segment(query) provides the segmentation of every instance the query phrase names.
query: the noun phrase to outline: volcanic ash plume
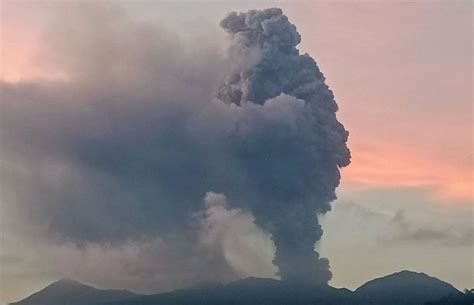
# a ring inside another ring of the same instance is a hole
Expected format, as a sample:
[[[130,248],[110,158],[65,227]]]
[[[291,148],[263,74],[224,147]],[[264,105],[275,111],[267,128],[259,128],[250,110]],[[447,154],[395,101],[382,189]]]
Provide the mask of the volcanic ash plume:
[[[245,195],[239,194],[233,196],[248,203],[257,224],[270,233],[276,247],[274,263],[279,269],[279,275],[286,281],[303,281],[324,284],[331,279],[328,260],[320,257],[314,249],[315,244],[321,237],[323,232],[316,216],[330,210],[330,202],[336,199],[335,190],[340,180],[339,168],[348,165],[350,161],[350,153],[346,145],[348,133],[334,115],[338,109],[332,92],[324,82],[325,78],[309,54],[300,54],[296,46],[302,40],[295,27],[278,7],[261,11],[253,10],[246,13],[231,13],[221,21],[221,26],[231,35],[232,43],[230,49],[233,65],[230,73],[217,93],[218,99],[236,108],[243,113],[235,126],[234,134],[229,141],[233,141],[237,161],[244,175]]]
[[[52,61],[41,64],[61,67],[69,77],[67,82],[0,83],[1,137],[0,170],[3,202],[9,207],[1,211],[21,215],[18,221],[29,230],[20,230],[12,223],[12,232],[39,232],[45,245],[67,243],[75,253],[81,249],[110,249],[110,253],[130,249],[123,258],[115,258],[107,277],[107,283],[117,283],[123,274],[129,274],[132,287],[174,288],[215,280],[230,281],[242,274],[241,261],[256,275],[268,274],[274,270],[252,268],[259,260],[248,262],[254,253],[266,253],[262,244],[252,244],[251,250],[239,249],[236,230],[242,232],[254,221],[263,236],[270,235],[276,247],[274,262],[284,280],[325,284],[331,277],[327,260],[320,258],[314,247],[323,234],[316,215],[328,212],[340,179],[339,168],[348,165],[350,156],[346,144],[348,133],[336,118],[337,105],[314,60],[296,49],[301,37],[280,9],[254,10],[244,14],[231,13],[220,24],[232,37],[228,56],[222,58],[217,45],[208,44],[186,32],[183,40],[173,38],[176,34],[151,24],[145,26],[104,5],[88,3],[78,8],[70,6],[51,27],[49,38],[42,51]],[[102,258],[94,265],[85,264],[90,279],[102,278]]]

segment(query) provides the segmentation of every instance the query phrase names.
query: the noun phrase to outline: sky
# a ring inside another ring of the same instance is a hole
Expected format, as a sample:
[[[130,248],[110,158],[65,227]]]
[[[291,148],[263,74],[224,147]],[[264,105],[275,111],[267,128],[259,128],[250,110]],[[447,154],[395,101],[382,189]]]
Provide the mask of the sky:
[[[0,303],[17,300],[62,277],[70,277],[102,288],[126,288],[145,293],[164,291],[206,280],[196,268],[196,257],[206,257],[206,263],[216,267],[209,277],[225,280],[233,276],[275,276],[275,268],[271,262],[275,249],[267,233],[256,225],[252,213],[234,206],[230,198],[209,191],[204,199],[205,214],[196,216],[198,246],[193,255],[176,258],[176,254],[188,250],[187,240],[179,230],[167,229],[166,218],[174,219],[166,212],[150,219],[130,216],[124,205],[138,207],[158,214],[164,211],[135,202],[155,194],[148,189],[146,173],[135,182],[133,174],[155,158],[141,154],[148,142],[135,137],[150,127],[157,128],[142,136],[144,140],[154,133],[179,132],[180,119],[200,107],[193,100],[206,99],[223,77],[229,63],[224,56],[230,41],[218,23],[229,12],[280,6],[301,35],[300,51],[310,53],[322,71],[339,107],[337,118],[349,132],[348,146],[351,151],[351,164],[341,170],[341,181],[332,210],[320,218],[324,233],[316,249],[329,260],[333,276],[329,285],[354,289],[368,280],[405,269],[426,273],[451,283],[459,289],[474,287],[472,138],[472,1],[364,1],[360,2],[198,1],[165,2],[121,1],[94,4],[90,2],[9,1],[1,0],[1,44],[2,116],[1,177]],[[109,168],[113,162],[128,162],[128,156],[145,160],[127,168],[126,173]],[[173,105],[153,106],[156,96],[178,103],[183,109],[175,110]],[[147,233],[165,229],[171,237],[151,238]],[[97,151],[105,153],[111,164],[94,158]],[[153,111],[160,111],[161,125],[154,122]],[[220,248],[226,263],[211,251]],[[181,189],[193,192],[194,186],[183,184]],[[101,231],[87,232],[88,225]],[[102,149],[100,139],[111,147]],[[116,237],[116,231],[131,238]],[[187,200],[178,196],[168,200]]]

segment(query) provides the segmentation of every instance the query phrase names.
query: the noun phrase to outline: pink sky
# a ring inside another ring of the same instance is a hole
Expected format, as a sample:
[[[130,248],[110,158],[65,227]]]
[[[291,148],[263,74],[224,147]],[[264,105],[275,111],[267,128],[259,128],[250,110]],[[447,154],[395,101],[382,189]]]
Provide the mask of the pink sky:
[[[289,9],[290,18],[298,21],[298,28],[303,37],[302,49],[314,55],[334,92],[340,108],[339,116],[350,132],[350,146],[353,153],[353,164],[344,170],[343,181],[347,184],[354,184],[369,187],[431,187],[434,196],[453,203],[459,201],[472,202],[472,62],[472,3],[468,2],[388,2],[384,3],[366,2],[357,4],[320,2]]]

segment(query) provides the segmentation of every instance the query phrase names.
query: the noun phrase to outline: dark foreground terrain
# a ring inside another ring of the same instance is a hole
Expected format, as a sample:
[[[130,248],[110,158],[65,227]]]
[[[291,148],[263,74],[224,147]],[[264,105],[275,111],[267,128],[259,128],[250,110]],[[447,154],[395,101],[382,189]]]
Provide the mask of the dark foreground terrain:
[[[330,305],[450,305],[474,305],[474,296],[473,291],[462,293],[449,284],[425,274],[407,271],[404,271],[370,281],[353,291],[344,288],[339,289],[328,286],[315,286],[307,284],[292,284],[272,279],[258,278],[249,278],[233,282],[226,285],[220,284],[211,284],[165,293],[150,295],[138,295],[128,291],[120,290],[102,290],[70,280],[61,280],[52,284],[40,291],[12,305],[205,305]]]

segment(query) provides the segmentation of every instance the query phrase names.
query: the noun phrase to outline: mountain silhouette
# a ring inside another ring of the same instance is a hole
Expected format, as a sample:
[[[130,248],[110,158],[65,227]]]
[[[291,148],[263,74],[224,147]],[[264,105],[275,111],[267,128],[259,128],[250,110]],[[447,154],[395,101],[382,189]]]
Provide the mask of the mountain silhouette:
[[[463,295],[450,284],[422,273],[403,271],[370,281],[353,291],[343,288],[335,288],[327,285],[319,286],[306,283],[290,283],[273,279],[251,277],[226,284],[205,284],[186,289],[175,290],[171,292],[148,295],[137,295],[127,291],[119,290],[101,290],[70,280],[62,280],[54,283],[44,289],[21,301],[11,304],[16,305],[257,305],[396,305],[423,305],[428,302],[448,297]]]
[[[463,294],[457,294],[446,296],[436,301],[428,302],[424,305],[473,305],[474,303],[474,289],[470,289],[469,291],[467,288]]]
[[[367,305],[372,304],[397,305],[401,304],[408,305],[412,305],[423,304],[429,301],[433,301],[441,298],[445,296],[459,294],[460,292],[451,285],[436,278],[427,275],[423,273],[419,273],[408,271],[402,271],[383,277],[372,280],[359,287],[355,292],[358,297],[365,300]]]
[[[51,284],[42,290],[18,302],[12,303],[10,305],[90,305],[116,301],[122,299],[134,298],[138,296],[130,291],[122,290],[101,290],[78,282],[70,279],[62,279]]]
[[[243,305],[253,305],[257,304],[261,305],[318,304],[332,305],[341,304],[344,300],[353,300],[353,294],[350,290],[344,289],[339,289],[328,286],[318,286],[306,284],[292,284],[277,280],[262,278],[251,278],[236,281],[226,285],[218,284],[211,284],[201,287],[197,287],[159,294],[144,296],[134,299],[132,304],[127,300],[114,302],[113,305],[209,305],[220,305],[224,304]]]

